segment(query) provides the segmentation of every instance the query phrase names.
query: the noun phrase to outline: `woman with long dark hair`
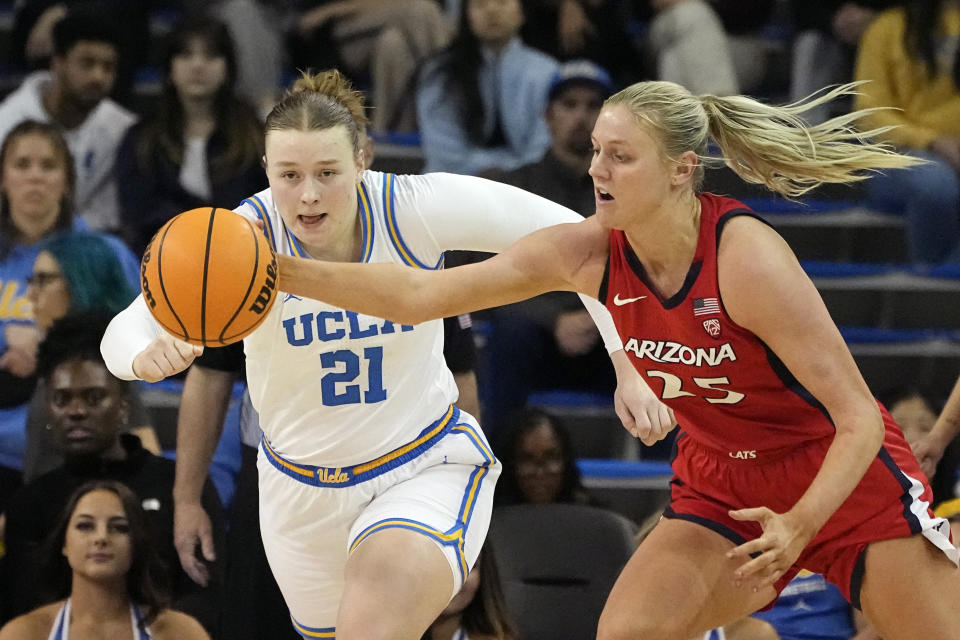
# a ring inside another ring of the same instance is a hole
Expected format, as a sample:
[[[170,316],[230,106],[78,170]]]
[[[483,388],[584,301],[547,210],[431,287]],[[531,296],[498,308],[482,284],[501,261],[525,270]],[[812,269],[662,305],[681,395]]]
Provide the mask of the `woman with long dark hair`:
[[[559,419],[544,411],[534,408],[525,408],[508,416],[497,452],[504,468],[495,493],[495,506],[526,503],[588,503],[588,497],[582,486],[579,472],[576,465],[569,434]]]
[[[131,248],[141,252],[154,232],[169,219],[184,210],[207,205],[233,207],[249,194],[266,186],[259,162],[263,152],[261,123],[251,108],[234,94],[237,71],[233,42],[225,26],[209,17],[192,17],[172,31],[163,63],[164,82],[154,115],[129,130],[118,154],[119,192],[122,217]]]
[[[417,94],[417,112],[426,164],[425,171],[447,171],[472,175],[491,168],[509,170],[540,159],[549,144],[549,134],[544,118],[549,87],[558,63],[548,55],[526,46],[518,36],[525,17],[520,0],[463,0],[457,35],[448,48],[426,63],[420,76]]]
[[[56,601],[14,619],[0,631],[0,640],[41,640],[54,637],[66,640],[71,632],[88,637],[116,638],[131,637],[135,640],[202,640],[210,638],[197,621],[186,614],[170,610],[163,588],[159,560],[151,544],[144,515],[137,498],[129,488],[116,481],[97,480],[86,483],[76,490],[64,509],[61,521],[48,540],[46,547],[49,562],[47,582]]]

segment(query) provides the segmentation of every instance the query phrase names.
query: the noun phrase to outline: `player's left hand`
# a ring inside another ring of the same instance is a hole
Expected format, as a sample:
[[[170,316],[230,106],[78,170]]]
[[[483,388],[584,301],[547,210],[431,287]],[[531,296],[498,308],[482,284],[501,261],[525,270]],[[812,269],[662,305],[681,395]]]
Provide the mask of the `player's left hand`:
[[[615,411],[626,429],[649,447],[667,436],[677,423],[672,409],[663,403],[646,383],[621,350],[611,354],[617,376],[617,386],[614,396]]]
[[[730,511],[729,515],[736,520],[758,522],[764,531],[762,535],[729,551],[726,557],[734,559],[741,559],[745,562],[735,570],[733,582],[734,586],[751,588],[755,591],[775,583],[793,564],[809,541],[810,537],[806,532],[806,528],[789,512],[777,513],[766,507],[757,507]]]

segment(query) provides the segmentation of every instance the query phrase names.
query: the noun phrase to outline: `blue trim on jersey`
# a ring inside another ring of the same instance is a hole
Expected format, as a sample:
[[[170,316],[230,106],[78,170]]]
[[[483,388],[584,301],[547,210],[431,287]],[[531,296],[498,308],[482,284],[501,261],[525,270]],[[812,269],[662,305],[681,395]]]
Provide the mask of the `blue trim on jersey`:
[[[899,467],[885,447],[881,447],[878,457],[889,470],[903,490],[900,500],[904,506],[903,514],[913,534],[919,533],[924,529],[917,515],[911,511],[911,507],[914,501],[914,498],[909,491],[913,488],[913,483]]]
[[[284,226],[284,235],[287,240],[287,245],[292,255],[296,257],[308,257],[308,256],[303,249],[298,239]]]
[[[291,614],[291,619],[294,629],[304,638],[308,640],[314,638],[335,639],[335,627],[321,628],[315,628],[304,625],[297,621]]]
[[[267,441],[265,436],[261,436],[261,447],[267,459],[276,469],[300,482],[311,486],[341,488],[355,485],[379,476],[414,459],[433,446],[455,425],[459,417],[459,409],[451,404],[443,417],[427,426],[415,440],[374,460],[356,465],[336,468],[297,464],[285,459],[276,452]]]
[[[246,203],[250,204],[264,223],[264,228],[268,241],[275,251],[281,250],[277,243],[272,224],[267,209],[262,200],[258,196],[254,195],[243,200],[241,204]]]
[[[431,267],[418,260],[403,240],[396,221],[395,198],[394,187],[395,175],[387,173],[384,178],[384,186],[382,192],[382,198],[385,218],[391,241],[405,264],[429,270],[435,269],[438,267]]]
[[[365,184],[361,182],[357,187],[358,209],[360,213],[360,217],[362,234],[362,247],[361,262],[369,262],[372,256],[374,242],[375,230],[369,196]]]

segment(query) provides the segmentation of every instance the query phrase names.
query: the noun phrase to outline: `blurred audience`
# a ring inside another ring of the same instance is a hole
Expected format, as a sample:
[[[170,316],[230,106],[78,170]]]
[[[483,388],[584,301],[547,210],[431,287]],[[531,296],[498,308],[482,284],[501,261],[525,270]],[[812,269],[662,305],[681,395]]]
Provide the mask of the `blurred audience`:
[[[56,280],[39,275],[35,280],[31,274],[44,240],[59,232],[85,226],[83,222],[73,217],[73,195],[75,191],[74,165],[66,142],[55,125],[28,120],[14,126],[0,146],[0,513],[14,486],[18,485],[24,462],[28,402],[35,388],[36,349],[44,331],[35,324],[31,300],[28,296],[28,282],[33,280],[38,293]],[[110,246],[132,283],[138,280],[138,262],[118,238],[99,235]]]
[[[232,40],[226,26],[202,15],[176,26],[168,37],[168,46],[163,58],[164,81],[155,112],[128,130],[120,146],[117,161],[120,208],[124,234],[134,251],[140,255],[154,233],[168,220],[180,212],[203,206],[236,207],[246,197],[267,187],[260,161],[263,154],[263,127],[253,109],[234,95],[237,68]]]
[[[518,36],[524,17],[521,0],[463,0],[458,32],[448,49],[425,63],[420,75],[416,100],[426,172],[439,171],[473,174],[492,168],[511,170],[540,158],[549,146],[549,134],[543,117],[550,83],[558,64],[554,59],[524,44]]]
[[[590,500],[582,485],[571,444],[569,433],[558,418],[536,408],[525,408],[514,413],[509,417],[498,435],[496,453],[504,468],[496,488],[495,506],[519,504],[568,503],[589,504]]]
[[[90,480],[105,479],[120,481],[132,489],[146,514],[148,529],[167,569],[172,576],[173,607],[195,616],[214,636],[217,629],[223,585],[222,577],[212,580],[208,588],[200,588],[180,568],[173,540],[173,502],[174,462],[147,453],[136,436],[126,433],[129,422],[128,384],[115,378],[109,373],[100,356],[99,343],[110,316],[96,315],[65,316],[52,326],[40,347],[39,370],[46,382],[46,398],[53,432],[65,461],[63,465],[23,486],[11,500],[6,514],[4,592],[8,596],[2,600],[4,619],[21,614],[39,604],[37,586],[29,577],[35,575],[40,562],[39,550],[41,541],[55,525],[58,515],[74,489]],[[223,522],[220,503],[212,483],[207,482],[203,495],[204,504],[214,523],[214,539],[217,550],[223,551]],[[222,570],[218,564],[210,571],[220,577]]]
[[[12,26],[11,41],[11,63],[16,67],[34,70],[47,68],[54,53],[54,25],[70,11],[81,10],[109,17],[124,28],[118,32],[120,52],[117,70],[117,78],[112,94],[121,104],[128,105],[132,97],[134,74],[138,67],[146,62],[150,51],[141,44],[149,41],[149,11],[157,4],[155,0],[18,0]]]
[[[871,208],[903,215],[906,219],[909,256],[914,263],[928,264],[960,261],[960,110],[960,50],[956,45],[960,32],[960,7],[956,2],[940,0],[909,0],[904,7],[884,11],[872,22],[861,38],[855,76],[858,81],[868,81],[860,87],[855,106],[859,109],[884,107],[864,117],[863,125],[872,128],[888,127],[880,136],[901,149],[929,161],[913,168],[879,173],[867,180],[867,199]]]
[[[36,384],[36,351],[41,335],[34,324],[30,302],[25,293],[41,239],[72,224],[73,165],[65,141],[52,125],[28,121],[16,126],[0,145],[0,436],[0,514],[12,492],[20,485],[26,438],[25,427],[28,402]]]
[[[899,4],[903,0],[790,0],[793,23],[796,30],[792,46],[792,58],[790,74],[790,101],[795,102],[830,85],[848,82],[853,78],[853,64],[860,39],[879,11]],[[848,104],[832,102],[806,111],[803,117],[812,124],[822,123],[837,112],[832,109],[851,106]]]
[[[50,592],[57,601],[20,616],[0,630],[0,640],[43,640],[49,638],[65,639],[69,637],[94,638],[133,638],[137,640],[208,640],[209,636],[197,621],[189,616],[169,609],[158,558],[152,545],[144,512],[134,494],[120,482],[100,480],[83,484],[69,495],[57,516],[45,545],[43,559],[47,569]]]
[[[587,59],[609,70],[622,86],[637,81],[642,66],[639,49],[633,42],[627,31],[630,15],[628,4],[617,0],[524,0],[525,20],[520,34],[524,42],[562,61],[578,59]]]
[[[765,79],[768,70],[769,44],[763,30],[773,17],[777,0],[706,0],[719,18],[726,34],[730,53],[740,91],[750,94],[759,89]]]
[[[482,354],[480,391],[485,413],[484,427],[488,434],[495,432],[507,413],[523,407],[530,393],[536,390],[561,389],[612,394],[616,384],[613,368],[595,325],[577,295],[567,292],[552,292],[515,304],[483,312],[489,326],[488,339]],[[541,159],[510,171],[487,171],[482,175],[532,192],[559,203],[585,216],[593,215],[595,208],[595,195],[592,178],[587,173],[592,157],[591,133],[603,100],[613,92],[613,83],[605,70],[588,61],[580,60],[562,63],[551,82],[545,116],[550,135],[550,146]]]
[[[135,116],[108,97],[114,85],[119,58],[119,27],[110,15],[94,11],[92,7],[79,7],[70,11],[53,26],[53,53],[49,71],[38,71],[27,77],[21,86],[0,103],[0,138],[4,137],[19,122],[28,119],[54,123],[61,129],[71,151],[75,166],[75,190],[72,194],[77,214],[96,230],[117,231],[120,224],[118,209],[115,165],[117,148],[125,132],[135,122]]]
[[[518,636],[508,616],[494,554],[490,545],[485,545],[459,592],[454,596],[448,605],[420,640],[518,640]]]
[[[369,84],[373,107],[372,128],[376,131],[412,131],[416,129],[415,113],[411,98],[417,66],[430,55],[448,45],[451,30],[440,5],[434,0],[394,0],[387,2],[376,0],[299,0],[293,4],[298,10],[291,39],[291,50],[294,66],[298,68],[337,68],[355,80],[369,76],[369,83],[357,82],[361,86]]]
[[[649,0],[655,12],[646,35],[646,46],[650,55],[655,61],[655,79],[675,82],[685,87],[694,94],[732,95],[740,92],[728,37],[717,14],[706,0]]]
[[[115,248],[101,235],[85,232],[68,231],[59,233],[41,242],[27,291],[37,328],[43,335],[62,317],[79,313],[99,313],[111,316],[125,308],[139,294],[138,262],[124,245]],[[22,479],[27,482],[63,464],[63,458],[54,440],[45,398],[44,381],[40,380],[32,398],[27,418],[27,437]],[[129,396],[131,415],[131,429],[151,452],[160,454],[158,438],[150,425],[150,419],[137,394],[133,393]]]

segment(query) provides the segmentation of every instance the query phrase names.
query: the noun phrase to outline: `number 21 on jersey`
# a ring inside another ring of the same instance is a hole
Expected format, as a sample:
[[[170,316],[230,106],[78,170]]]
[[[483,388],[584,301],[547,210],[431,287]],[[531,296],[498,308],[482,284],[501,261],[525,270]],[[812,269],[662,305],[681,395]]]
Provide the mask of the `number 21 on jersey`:
[[[322,401],[325,406],[335,406],[364,403],[368,404],[380,402],[387,398],[387,392],[383,385],[382,376],[383,346],[363,348],[362,356],[348,349],[324,352],[319,355],[322,367],[326,372],[321,378],[321,389]],[[367,372],[365,384],[361,384],[364,364]]]

